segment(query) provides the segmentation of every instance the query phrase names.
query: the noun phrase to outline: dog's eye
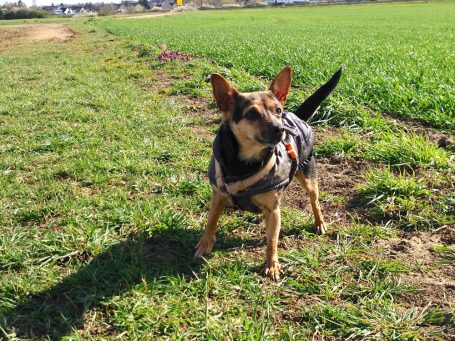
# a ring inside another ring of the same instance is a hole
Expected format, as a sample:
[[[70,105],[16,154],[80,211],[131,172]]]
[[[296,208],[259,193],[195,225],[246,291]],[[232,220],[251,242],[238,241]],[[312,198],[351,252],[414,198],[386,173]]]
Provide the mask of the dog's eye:
[[[275,111],[277,114],[281,114],[282,113],[282,109],[278,107],[275,109]]]
[[[258,112],[254,110],[250,110],[244,115],[245,119],[253,121],[256,121],[260,119],[260,116]]]

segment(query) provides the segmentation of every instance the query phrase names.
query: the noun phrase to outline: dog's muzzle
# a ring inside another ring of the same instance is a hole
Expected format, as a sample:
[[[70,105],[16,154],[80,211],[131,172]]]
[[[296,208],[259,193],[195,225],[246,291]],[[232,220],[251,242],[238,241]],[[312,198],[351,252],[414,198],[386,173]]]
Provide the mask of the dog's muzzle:
[[[284,134],[284,127],[280,124],[276,124],[270,123],[266,128],[264,133],[262,135],[258,140],[259,142],[269,146],[274,146],[280,142],[283,138]]]

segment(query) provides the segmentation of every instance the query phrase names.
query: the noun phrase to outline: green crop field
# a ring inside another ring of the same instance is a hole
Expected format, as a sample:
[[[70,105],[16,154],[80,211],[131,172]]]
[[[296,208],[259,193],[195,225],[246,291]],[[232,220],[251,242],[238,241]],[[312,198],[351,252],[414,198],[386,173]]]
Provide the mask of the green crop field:
[[[124,19],[113,17],[43,21],[70,28],[74,33],[66,40],[31,40],[32,27],[11,26],[0,21],[0,340],[158,339],[201,340],[450,340],[455,338],[455,156],[453,145],[438,147],[440,138],[454,139],[455,88],[454,74],[455,2],[442,1],[425,3],[381,4],[188,12],[165,17]],[[285,64],[293,66],[294,80],[287,108],[293,110],[341,65],[345,71],[338,88],[313,117],[322,209],[329,228],[325,236],[314,235],[307,196],[293,183],[283,199],[279,256],[286,273],[277,284],[264,276],[265,228],[258,215],[230,211],[221,218],[213,254],[202,261],[193,259],[194,248],[205,226],[210,197],[206,173],[213,139],[221,121],[213,100],[208,80],[211,72],[221,73],[243,91],[262,90]],[[188,60],[159,60],[163,43],[170,50],[188,54]]]
[[[375,5],[358,6],[270,9],[235,12],[205,12],[191,15],[129,21],[104,21],[100,24],[114,34],[127,36],[133,40],[152,47],[165,42],[169,49],[176,49],[209,59],[224,67],[241,69],[253,75],[270,78],[285,65],[293,65],[295,85],[307,90],[322,82],[340,66],[345,66],[346,74],[340,87],[337,105],[354,105],[392,115],[417,119],[436,127],[455,130],[455,50],[452,45],[455,38],[455,2],[426,5],[418,4]]]

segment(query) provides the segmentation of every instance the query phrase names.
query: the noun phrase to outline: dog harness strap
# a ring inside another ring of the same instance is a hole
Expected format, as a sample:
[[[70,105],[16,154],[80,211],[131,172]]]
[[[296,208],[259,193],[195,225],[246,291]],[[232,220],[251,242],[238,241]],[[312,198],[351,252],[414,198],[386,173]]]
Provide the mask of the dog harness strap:
[[[226,194],[229,202],[229,205],[233,207],[234,206],[234,202],[231,195],[226,191],[226,184],[224,180],[224,177],[220,163],[216,159],[214,160],[215,164],[215,169],[216,185],[220,190],[222,192]]]
[[[225,185],[224,178],[221,167],[218,161],[215,158],[215,167],[216,185],[221,189],[225,187]]]
[[[282,116],[284,131],[284,135],[282,140],[275,148],[272,154],[268,154],[262,165],[256,171],[253,175],[243,179],[232,165],[226,165],[226,170],[223,152],[221,147],[222,139],[226,139],[230,143],[234,136],[224,134],[223,125],[220,129],[214,141],[212,157],[208,171],[208,176],[212,185],[225,195],[231,206],[235,209],[240,209],[252,212],[258,212],[261,210],[253,203],[252,199],[255,195],[268,192],[272,190],[286,188],[294,176],[297,170],[305,170],[312,160],[312,151],[314,143],[313,135],[309,126],[293,114],[289,112],[285,112]],[[232,151],[228,148],[227,152]]]
[[[276,157],[275,153],[272,153],[272,155],[267,163],[261,170],[256,173],[245,179],[241,180],[225,185],[227,192],[231,194],[231,195],[235,195],[241,191],[243,191],[249,187],[255,184],[262,179],[265,178],[275,165]]]
[[[225,183],[224,177],[220,163],[215,158],[215,169],[216,185],[222,192],[226,192],[229,194],[229,200],[232,202],[232,198],[230,196],[231,195],[235,195],[240,192],[245,190],[249,187],[255,184],[259,181],[266,177],[275,165],[276,157],[275,153],[272,153],[271,157],[265,166],[261,170],[256,173],[245,179],[241,180],[228,184]]]

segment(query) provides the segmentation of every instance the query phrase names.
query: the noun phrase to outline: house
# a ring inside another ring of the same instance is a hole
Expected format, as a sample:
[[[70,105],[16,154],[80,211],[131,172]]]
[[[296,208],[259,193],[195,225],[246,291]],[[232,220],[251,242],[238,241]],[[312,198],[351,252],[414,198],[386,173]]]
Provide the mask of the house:
[[[94,16],[98,15],[98,13],[91,10],[87,8],[83,7],[79,8],[80,7],[74,8],[73,6],[73,9],[75,12],[74,16]]]
[[[175,2],[175,0],[163,0],[160,5],[163,10],[172,10],[174,6]]]
[[[137,1],[135,1],[125,0],[120,3],[119,7],[116,12],[119,13],[139,12],[142,12],[146,9]]]
[[[71,16],[75,14],[76,13],[71,7],[67,7],[63,13],[63,14],[67,16]]]
[[[105,3],[94,3],[88,2],[90,3],[85,3],[84,8],[89,11],[94,12],[99,12],[101,10],[102,6]],[[118,7],[117,5],[116,7]]]
[[[66,15],[66,16],[83,15],[96,15],[101,9],[101,4],[97,3],[94,4],[90,3],[70,5],[66,5],[62,3],[58,5],[53,4],[50,6],[44,6],[40,8],[44,10],[55,16]]]
[[[55,8],[57,7],[53,5],[55,4],[50,5],[52,6],[42,6],[41,9],[48,12],[49,13],[53,13],[54,9]]]
[[[124,5],[121,4],[117,10],[115,11],[118,13],[128,13],[128,7]]]
[[[43,6],[42,9],[50,13],[50,14],[55,16],[62,15],[66,9],[63,4],[57,5],[52,4],[51,6]]]
[[[48,12],[54,16],[67,15],[72,11],[68,10],[68,6],[67,6],[62,3],[58,5],[54,5],[53,2],[51,6],[43,6],[42,9]]]

